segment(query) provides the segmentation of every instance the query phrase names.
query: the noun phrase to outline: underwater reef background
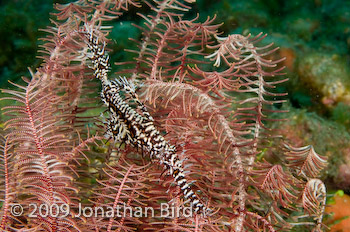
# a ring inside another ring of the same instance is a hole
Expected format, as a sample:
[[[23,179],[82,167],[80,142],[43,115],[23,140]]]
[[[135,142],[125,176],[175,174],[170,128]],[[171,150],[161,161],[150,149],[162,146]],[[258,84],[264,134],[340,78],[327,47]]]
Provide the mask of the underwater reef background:
[[[344,200],[350,192],[350,71],[349,67],[350,59],[350,1],[338,0],[302,0],[290,1],[268,0],[247,0],[243,1],[229,0],[224,1],[208,0],[202,0],[195,3],[189,17],[193,17],[196,13],[200,13],[199,17],[205,22],[206,17],[216,15],[216,21],[225,23],[219,28],[227,34],[238,33],[245,35],[249,34],[256,35],[261,32],[267,33],[266,43],[272,42],[280,48],[278,56],[272,58],[287,57],[284,62],[286,75],[290,80],[279,87],[281,92],[288,92],[288,102],[278,106],[289,111],[285,116],[287,120],[280,122],[274,122],[272,126],[278,133],[283,135],[294,145],[312,144],[317,152],[327,156],[329,164],[323,174],[323,178],[326,182],[330,198],[329,203],[347,204],[350,209],[350,200]],[[70,1],[24,0],[3,0],[0,4],[0,44],[0,88],[6,88],[10,86],[8,80],[17,83],[21,76],[29,76],[28,67],[35,70],[41,62],[36,52],[42,41],[37,39],[45,37],[45,32],[39,30],[50,26],[49,13],[53,11],[52,3],[66,3]],[[118,20],[109,36],[114,42],[110,47],[112,51],[110,55],[112,62],[132,59],[125,49],[135,48],[129,37],[138,38],[141,32],[131,24],[143,24],[142,18],[133,18],[132,10],[127,14],[122,16],[122,21]],[[348,220],[342,220],[336,225],[338,229],[350,228]],[[337,212],[333,219],[339,219],[350,214],[343,214],[332,206],[331,212]],[[278,159],[273,153],[273,143],[271,149],[266,158],[271,160]],[[0,107],[6,105],[7,101],[0,101]],[[0,115],[0,123],[4,122],[4,116]],[[339,193],[335,198],[331,198],[335,192]],[[116,66],[113,71],[119,71]]]

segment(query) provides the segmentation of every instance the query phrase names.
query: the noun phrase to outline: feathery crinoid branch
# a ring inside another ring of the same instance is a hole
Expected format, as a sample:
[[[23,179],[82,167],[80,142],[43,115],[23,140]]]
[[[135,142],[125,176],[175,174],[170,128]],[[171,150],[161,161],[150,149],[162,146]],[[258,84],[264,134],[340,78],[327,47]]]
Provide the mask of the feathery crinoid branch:
[[[323,182],[319,179],[309,179],[304,188],[302,196],[302,205],[305,211],[311,216],[312,216],[315,221],[316,227],[315,225],[312,231],[313,231],[317,232],[322,231],[322,220],[325,212],[326,202],[326,188]]]
[[[322,231],[322,219],[324,214],[326,197],[326,188],[324,184],[321,180],[315,178],[326,165],[326,158],[317,154],[314,150],[312,146],[307,146],[298,148],[285,144],[285,153],[281,164],[271,165],[267,161],[254,163],[254,169],[250,171],[251,178],[257,185],[257,191],[261,190],[265,195],[271,197],[275,201],[266,208],[270,211],[271,220],[275,223],[284,222],[288,217],[288,213],[282,209],[289,209],[293,211],[305,212],[299,214],[300,222],[292,222],[284,225],[290,228],[293,226],[307,225],[313,227],[312,231]],[[256,208],[260,208],[264,205],[259,201],[255,201]],[[263,202],[269,202],[267,199]],[[310,220],[304,221],[308,218]]]
[[[147,175],[148,165],[141,165],[137,163],[129,164],[122,156],[117,163],[107,164],[103,171],[105,176],[104,180],[98,181],[100,187],[94,191],[94,199],[91,200],[95,207],[101,207],[104,209],[109,209],[110,215],[104,215],[108,212],[102,211],[90,226],[91,230],[106,231],[133,231],[140,223],[139,217],[151,217],[155,215],[153,208],[145,203],[145,199],[149,196],[144,192],[148,187],[145,180]]]
[[[313,146],[309,145],[304,147],[293,147],[289,145],[285,144],[286,151],[285,158],[287,162],[287,166],[292,168],[297,171],[296,175],[306,178],[313,178],[317,177],[322,170],[327,166],[327,158],[316,153]]]
[[[275,112],[284,112],[272,108],[272,104],[283,103],[285,100],[279,98],[286,95],[285,93],[279,93],[273,92],[277,85],[286,81],[286,79],[276,80],[276,77],[282,75],[283,66],[279,67],[278,65],[284,58],[277,60],[271,60],[267,57],[275,52],[279,48],[272,48],[273,43],[261,47],[257,45],[268,35],[259,34],[251,39],[251,35],[246,36],[238,35],[232,35],[222,38],[217,36],[218,44],[210,47],[216,51],[206,57],[214,61],[214,66],[220,67],[224,65],[231,67],[232,76],[237,78],[239,88],[236,92],[243,93],[248,93],[252,95],[242,96],[243,99],[238,102],[238,107],[235,112],[234,117],[236,122],[244,124],[243,128],[250,132],[248,138],[251,144],[251,148],[249,152],[254,155],[257,151],[259,139],[261,137],[262,129],[267,129],[265,122],[269,120],[268,113]]]
[[[11,196],[14,202],[19,202],[24,209],[25,217],[29,214],[31,209],[36,206],[44,205],[42,213],[35,212],[35,216],[26,218],[26,228],[33,228],[38,225],[48,231],[57,231],[63,229],[75,231],[79,230],[75,222],[67,217],[53,217],[50,213],[50,209],[56,209],[53,215],[59,214],[58,207],[73,207],[77,198],[76,194],[77,190],[71,183],[73,176],[67,168],[67,163],[63,161],[61,154],[65,152],[70,141],[63,133],[65,125],[61,124],[57,116],[58,109],[54,107],[61,98],[48,90],[49,88],[43,81],[43,76],[38,74],[33,74],[31,82],[27,81],[28,86],[25,87],[18,85],[19,90],[2,90],[10,96],[4,98],[15,100],[18,104],[14,106],[7,106],[3,108],[4,113],[12,118],[5,123],[5,135],[6,139],[7,153],[12,155],[7,157],[7,165],[5,178],[12,177],[16,187],[15,194]],[[16,228],[18,224],[8,224],[5,226]],[[6,213],[6,204],[3,212]],[[6,191],[14,191],[12,188]],[[8,193],[7,197],[11,197]]]
[[[18,203],[16,199],[16,177],[11,171],[15,163],[13,157],[13,153],[10,153],[11,147],[8,143],[8,139],[1,137],[1,142],[2,144],[0,148],[1,152],[1,168],[2,178],[0,183],[1,185],[1,199],[2,203],[1,220],[0,228],[2,231],[6,231],[10,229],[10,225],[15,225],[19,228],[24,228],[24,222],[12,215],[11,211],[11,207],[13,203]]]

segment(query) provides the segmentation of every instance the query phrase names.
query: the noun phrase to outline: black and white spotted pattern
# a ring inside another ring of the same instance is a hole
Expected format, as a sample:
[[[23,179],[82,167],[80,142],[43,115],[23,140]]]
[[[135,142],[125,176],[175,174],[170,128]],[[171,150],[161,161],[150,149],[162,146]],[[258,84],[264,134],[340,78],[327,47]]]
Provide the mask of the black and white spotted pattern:
[[[148,112],[144,104],[138,98],[133,84],[128,82],[125,77],[118,78],[113,81],[108,81],[107,76],[109,66],[108,61],[109,57],[105,54],[104,45],[101,49],[98,44],[98,40],[94,38],[93,33],[89,32],[84,34],[88,41],[88,45],[91,52],[90,57],[95,77],[101,80],[102,85],[101,98],[104,103],[108,108],[109,114],[107,121],[107,128],[106,135],[118,142],[129,144],[141,149],[149,154],[151,159],[155,159],[169,171],[169,173],[180,188],[186,200],[189,200],[195,213],[205,215],[210,212],[210,209],[204,206],[199,200],[197,196],[193,191],[185,176],[183,166],[183,160],[179,159],[175,146],[168,143],[155,126],[153,118]]]

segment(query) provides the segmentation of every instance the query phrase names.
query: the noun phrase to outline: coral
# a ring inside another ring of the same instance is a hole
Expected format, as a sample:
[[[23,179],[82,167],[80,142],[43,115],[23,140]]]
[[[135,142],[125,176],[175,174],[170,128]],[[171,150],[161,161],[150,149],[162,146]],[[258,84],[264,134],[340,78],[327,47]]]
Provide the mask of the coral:
[[[341,193],[336,193],[334,196],[333,202],[330,203],[326,210],[326,212],[331,214],[330,230],[331,232],[340,231],[346,231],[350,229],[350,196],[340,192]]]
[[[198,18],[186,19],[182,15],[191,9],[190,0],[183,2],[170,0],[139,3],[131,0],[117,1],[79,0],[73,3],[57,5],[53,26],[46,29],[47,36],[41,50],[42,66],[31,74],[31,80],[24,78],[26,85],[14,84],[19,90],[3,90],[16,103],[3,109],[10,119],[5,123],[4,144],[2,148],[3,196],[1,228],[6,231],[141,231],[267,231],[286,230],[303,225],[311,230],[321,231],[326,197],[325,185],[316,177],[327,164],[325,157],[317,154],[312,146],[295,147],[281,142],[275,146],[281,160],[277,163],[271,163],[257,156],[264,150],[274,134],[268,126],[270,121],[279,120],[269,115],[284,115],[275,105],[284,103],[285,94],[273,90],[287,80],[282,77],[283,68],[278,65],[283,59],[273,60],[269,58],[278,48],[262,42],[266,36],[261,33],[255,36],[234,34],[226,36],[221,35],[212,17],[201,23]],[[131,7],[150,7],[152,15],[137,14],[144,19],[143,36],[136,50],[131,50],[135,55],[135,61],[121,61],[115,64],[121,67],[118,74],[125,74],[128,79],[120,78],[110,82],[107,79],[109,65],[108,52],[110,20],[116,20]],[[94,76],[102,80],[102,99],[108,107],[109,117],[105,117],[103,105],[98,96],[98,88],[93,80]],[[152,132],[165,140],[158,150]],[[212,208],[210,215],[200,214],[202,208]],[[185,191],[197,191],[188,200]],[[90,44],[82,34],[87,32],[91,36]],[[190,186],[181,184],[185,174]],[[188,210],[191,202],[196,209]],[[163,206],[169,207],[164,216]],[[162,164],[160,169],[156,163]]]
[[[346,104],[344,105],[349,105],[350,97],[349,91],[350,85],[348,80],[349,72],[346,61],[339,56],[330,54],[318,53],[310,53],[299,60],[297,67],[297,71],[300,77],[300,81],[310,87],[316,93],[315,96],[320,95],[321,101],[324,105],[328,107],[332,107],[340,102]]]

